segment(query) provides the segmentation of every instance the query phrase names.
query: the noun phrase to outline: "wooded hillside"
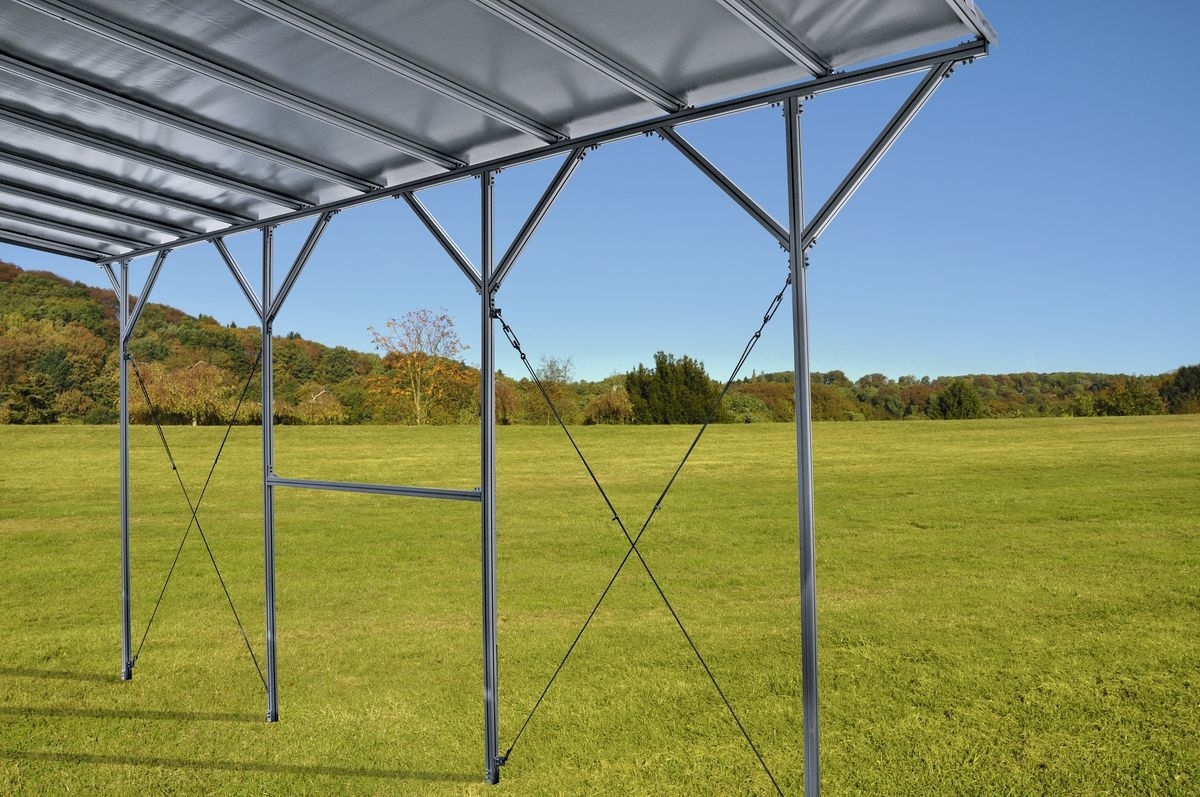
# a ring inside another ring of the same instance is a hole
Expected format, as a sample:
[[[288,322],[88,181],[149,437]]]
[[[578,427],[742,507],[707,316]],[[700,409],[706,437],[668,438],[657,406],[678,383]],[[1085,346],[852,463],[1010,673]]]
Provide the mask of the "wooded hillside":
[[[0,261],[0,423],[116,423],[118,392],[117,302],[112,292]],[[274,341],[275,421],[282,423],[477,423],[479,378],[477,369],[458,359],[421,348],[430,331],[453,335],[452,320],[423,310],[387,322],[394,335],[376,334],[384,356],[311,342],[292,332]],[[853,381],[840,371],[811,374],[814,420],[938,419],[1075,415],[1123,415],[1200,412],[1200,365],[1153,377],[1080,373],[977,375],[938,378],[871,374]],[[148,303],[131,344],[131,410],[134,422],[148,422],[152,411],[163,423],[226,424],[237,408],[237,422],[259,423],[261,412],[257,361],[262,331],[222,324],[210,316],[193,317],[166,305]],[[544,391],[566,423],[695,423],[703,420],[720,390],[698,360],[659,351],[652,365],[631,364],[631,371],[596,382],[574,380],[571,360],[542,359],[535,369],[539,381],[500,374],[497,379],[497,413],[500,423],[552,423]],[[714,418],[722,422],[793,421],[795,412],[791,372],[754,374],[732,385]]]

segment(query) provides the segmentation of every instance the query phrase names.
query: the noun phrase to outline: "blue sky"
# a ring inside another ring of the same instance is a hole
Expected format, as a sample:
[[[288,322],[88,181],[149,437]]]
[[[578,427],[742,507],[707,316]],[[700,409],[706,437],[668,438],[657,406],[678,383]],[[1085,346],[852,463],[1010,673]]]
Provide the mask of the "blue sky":
[[[1200,89],[1179,33],[1200,29],[1200,8],[1182,0],[1155,4],[1152,15],[1120,3],[979,2],[1001,37],[989,58],[961,68],[941,88],[811,252],[808,275],[813,369],[923,376],[1061,370],[1155,374],[1200,361],[1200,260],[1192,237],[1198,224]],[[591,151],[498,294],[498,303],[535,363],[542,356],[572,359],[577,378],[597,379],[649,362],[658,349],[703,360],[714,378],[724,379],[786,276],[786,257],[773,240],[666,143],[647,136]],[[277,334],[293,330],[323,343],[370,350],[368,327],[420,307],[445,308],[454,316],[470,362],[478,362],[478,296],[402,203],[388,200],[338,214],[276,323]],[[814,211],[916,82],[904,79],[817,98],[806,106],[803,121],[807,210]],[[683,129],[685,135],[779,219],[786,218],[781,114],[764,109]],[[211,245],[175,250],[151,298],[243,326],[255,320]],[[556,159],[504,172],[498,177],[498,248],[502,251],[558,164]],[[422,196],[465,249],[477,261],[478,182],[469,179]],[[95,265],[0,245],[0,259],[99,285],[107,284]],[[768,329],[747,369],[770,371],[791,369],[791,316],[785,307]],[[281,228],[277,262],[285,265],[307,232],[307,221]],[[257,269],[258,238],[246,235],[229,243],[249,273]],[[498,348],[500,368],[519,377],[520,364],[504,344]],[[143,279],[149,263],[137,262],[133,282]]]

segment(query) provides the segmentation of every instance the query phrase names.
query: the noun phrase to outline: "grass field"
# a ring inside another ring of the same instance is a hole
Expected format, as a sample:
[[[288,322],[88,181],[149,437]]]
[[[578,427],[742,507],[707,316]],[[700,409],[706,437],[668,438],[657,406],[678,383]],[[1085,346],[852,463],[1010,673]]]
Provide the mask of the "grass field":
[[[483,785],[477,505],[280,489],[277,512],[280,723],[266,724],[263,687],[196,531],[192,530],[129,683],[121,682],[116,428],[1,426],[0,434],[0,790],[4,794],[397,794],[402,795],[773,794],[772,788],[636,560],[629,563],[512,754],[497,788]],[[1200,415],[1174,417],[816,425],[815,444],[823,787],[826,794],[1200,795]],[[787,796],[803,793],[793,427],[717,426],[709,431],[639,545]],[[499,429],[500,674],[501,748],[507,747],[626,549],[622,535],[559,430],[522,427]],[[287,476],[470,488],[478,483],[477,428],[279,428],[277,470]],[[259,658],[264,656],[258,430],[236,429],[199,512],[200,521]],[[190,516],[153,429],[133,429],[133,603],[135,644],[140,640]],[[577,436],[627,526],[636,532],[690,440],[693,428],[588,428]],[[166,431],[193,500],[198,494],[222,430],[173,428]]]

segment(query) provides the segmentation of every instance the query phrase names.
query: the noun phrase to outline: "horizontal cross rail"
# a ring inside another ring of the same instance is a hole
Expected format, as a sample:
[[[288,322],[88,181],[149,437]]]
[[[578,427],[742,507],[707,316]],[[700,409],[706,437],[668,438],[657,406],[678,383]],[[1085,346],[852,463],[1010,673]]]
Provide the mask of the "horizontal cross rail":
[[[480,502],[480,490],[461,490],[363,483],[286,478],[271,474],[266,480],[267,485],[278,487],[288,487],[372,494],[380,494],[422,498]]]

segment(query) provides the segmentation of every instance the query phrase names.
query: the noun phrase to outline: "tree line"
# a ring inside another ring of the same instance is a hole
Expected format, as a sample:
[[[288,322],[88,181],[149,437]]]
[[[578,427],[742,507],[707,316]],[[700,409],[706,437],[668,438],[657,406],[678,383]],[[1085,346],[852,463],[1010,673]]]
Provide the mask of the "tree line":
[[[325,346],[292,333],[274,339],[274,421],[285,424],[478,423],[480,375],[461,358],[466,349],[446,312],[420,309],[370,329],[378,354]],[[0,262],[0,423],[113,423],[118,419],[118,303],[111,292]],[[1200,364],[1166,374],[1148,377],[1079,373],[979,375],[937,378],[870,374],[853,381],[839,370],[811,374],[813,420],[943,419],[1080,415],[1126,415],[1200,412]],[[703,363],[686,355],[658,352],[651,362],[598,381],[576,379],[571,358],[541,357],[532,376],[496,374],[496,419],[503,424],[554,424],[556,414],[567,424],[621,424],[790,422],[796,418],[792,372],[750,374],[726,390],[707,375]],[[222,324],[208,315],[194,317],[162,304],[147,303],[131,343],[131,416],[134,422],[209,425],[230,422],[258,424],[263,416],[257,360],[261,347],[261,329]]]

